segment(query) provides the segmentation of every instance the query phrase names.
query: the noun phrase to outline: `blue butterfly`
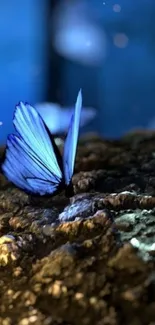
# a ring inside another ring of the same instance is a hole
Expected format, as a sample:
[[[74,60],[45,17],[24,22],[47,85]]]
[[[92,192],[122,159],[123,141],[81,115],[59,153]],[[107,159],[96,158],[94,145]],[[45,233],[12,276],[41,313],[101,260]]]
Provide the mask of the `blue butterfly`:
[[[13,123],[18,135],[11,134],[8,136],[7,143],[7,147],[4,161],[2,165],[2,171],[7,178],[18,187],[27,192],[34,195],[50,195],[61,189],[73,187],[71,181],[74,170],[75,158],[78,138],[80,118],[82,103],[82,95],[80,89],[77,99],[74,112],[72,116],[64,146],[63,157],[60,154],[59,150],[54,141],[54,139],[36,109],[27,103],[20,102],[16,107],[14,115]]]

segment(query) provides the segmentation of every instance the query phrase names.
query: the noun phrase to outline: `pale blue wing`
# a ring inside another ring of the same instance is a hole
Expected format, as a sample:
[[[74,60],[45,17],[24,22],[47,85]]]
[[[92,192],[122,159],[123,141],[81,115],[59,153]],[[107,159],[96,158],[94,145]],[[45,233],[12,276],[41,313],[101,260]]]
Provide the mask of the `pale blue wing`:
[[[60,169],[55,155],[54,150],[47,131],[41,118],[34,108],[27,104],[20,103],[15,111],[14,124],[19,135],[10,135],[8,138],[7,145],[6,158],[2,166],[2,169],[7,178],[17,186],[32,193],[42,195],[53,193],[58,187],[62,178],[62,173]]]
[[[63,163],[65,182],[67,186],[69,184],[73,174],[75,161],[75,157],[76,153],[77,145],[79,130],[80,119],[82,103],[82,96],[81,89],[78,94],[77,100],[75,106],[75,110],[73,114],[71,119],[69,128],[66,140],[65,141],[63,157]]]
[[[14,120],[14,125],[17,131],[22,138],[28,146],[32,149],[35,154],[45,167],[50,168],[51,172],[60,180],[62,175],[60,168],[58,164],[52,144],[42,119],[38,113],[35,108],[34,108],[28,104],[23,105],[22,101],[16,108]]]
[[[26,191],[37,194],[41,195],[52,194],[57,188],[59,184],[59,180],[55,178],[55,176],[48,170],[43,167],[42,163],[37,160],[33,152],[22,139],[15,135],[10,135],[7,141],[7,145],[6,158],[4,164],[2,165],[2,169],[7,178],[15,184],[16,186],[21,188]]]
[[[32,190],[28,183],[25,181],[24,174],[26,175],[27,173],[26,168],[24,168],[24,164],[25,162],[21,154],[21,150],[14,147],[15,137],[16,136],[12,135],[8,137],[7,144],[6,157],[4,162],[2,165],[2,170],[5,176],[13,183],[17,186],[25,190],[30,191]],[[22,159],[22,164],[21,162]]]
[[[57,190],[58,186],[54,184],[49,183],[49,184],[45,181],[40,179],[28,178],[27,181],[31,188],[35,188],[36,193],[37,192],[41,195],[49,194],[53,193]],[[42,194],[40,194],[41,192]]]

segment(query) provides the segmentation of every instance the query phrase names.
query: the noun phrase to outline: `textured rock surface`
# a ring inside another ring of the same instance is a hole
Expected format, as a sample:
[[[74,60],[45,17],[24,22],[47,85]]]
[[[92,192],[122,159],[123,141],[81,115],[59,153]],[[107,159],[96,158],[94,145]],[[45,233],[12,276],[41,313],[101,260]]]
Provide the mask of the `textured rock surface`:
[[[155,160],[155,134],[139,132],[128,135],[120,141],[105,141],[96,137],[92,138],[86,137],[81,140],[78,150],[75,173],[73,180],[75,195],[69,200],[65,198],[63,193],[51,198],[34,199],[14,187],[0,175],[0,325],[62,325],[113,325],[117,324],[136,325],[155,325]]]

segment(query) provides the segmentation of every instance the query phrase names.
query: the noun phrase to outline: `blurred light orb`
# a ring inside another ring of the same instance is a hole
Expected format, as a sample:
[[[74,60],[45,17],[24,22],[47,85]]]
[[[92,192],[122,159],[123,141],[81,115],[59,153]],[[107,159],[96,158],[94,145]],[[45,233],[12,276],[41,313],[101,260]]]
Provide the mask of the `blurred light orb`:
[[[55,47],[58,53],[72,60],[77,61],[86,65],[90,65],[97,64],[102,60],[103,60],[106,54],[106,39],[104,33],[94,26],[89,24],[81,24],[77,25],[66,26],[66,28],[57,31],[55,39]]]
[[[128,44],[129,40],[126,34],[122,33],[118,33],[114,35],[114,37],[113,41],[115,46],[119,48],[126,48]]]
[[[55,13],[53,21],[54,23],[54,32],[53,45],[55,49],[58,53],[66,58],[84,65],[94,65],[102,63],[102,60],[106,57],[107,49],[107,42],[105,33],[93,19],[89,17],[89,13],[81,2],[63,2],[57,9]]]
[[[121,6],[118,4],[114,4],[113,7],[113,11],[117,13],[119,13],[121,10]]]

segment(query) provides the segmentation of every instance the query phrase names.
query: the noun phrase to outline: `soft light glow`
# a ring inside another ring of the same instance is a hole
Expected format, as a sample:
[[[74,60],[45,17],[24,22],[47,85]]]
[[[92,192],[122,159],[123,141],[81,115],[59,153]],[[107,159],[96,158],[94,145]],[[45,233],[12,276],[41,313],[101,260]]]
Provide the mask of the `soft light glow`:
[[[35,105],[35,107],[41,116],[51,132],[56,134],[57,133],[63,133],[67,131],[72,113],[74,108],[70,107],[62,107],[58,104],[54,103],[42,102],[44,103],[39,103]],[[82,110],[81,114],[80,125],[81,127],[87,124],[88,123],[95,117],[96,113],[96,109],[91,107],[83,107]]]
[[[115,4],[113,7],[113,11],[117,13],[119,13],[121,10],[121,6],[119,4]]]
[[[54,16],[54,37],[53,44],[57,52],[63,56],[69,59],[80,63],[86,65],[98,65],[105,58],[107,50],[107,46],[106,37],[104,32],[88,15],[87,10],[78,4],[69,2],[58,6]]]
[[[113,41],[115,46],[119,47],[120,48],[125,48],[128,44],[129,39],[128,38],[124,33],[118,33],[116,34],[115,35]]]

